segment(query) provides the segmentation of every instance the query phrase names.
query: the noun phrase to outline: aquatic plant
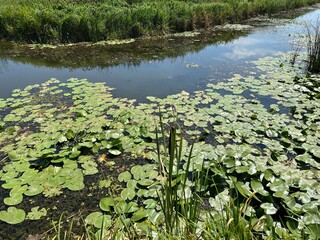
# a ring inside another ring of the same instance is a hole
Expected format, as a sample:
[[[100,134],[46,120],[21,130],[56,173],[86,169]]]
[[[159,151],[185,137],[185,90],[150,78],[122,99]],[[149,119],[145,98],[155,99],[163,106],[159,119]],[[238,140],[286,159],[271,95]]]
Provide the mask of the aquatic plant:
[[[307,53],[308,57],[307,62],[307,70],[311,73],[320,73],[320,23],[319,18],[317,22],[314,26],[312,25],[308,25],[307,28]]]
[[[317,75],[304,76],[303,70],[291,65],[286,54],[280,54],[278,58],[265,58],[254,62],[256,71],[260,72],[259,76],[254,72],[242,76],[237,74],[227,81],[208,85],[206,89],[192,93],[182,92],[163,99],[150,96],[146,104],[135,104],[133,100],[114,98],[111,93],[112,89],[101,83],[91,83],[86,80],[72,79],[62,84],[54,78],[41,85],[35,85],[13,91],[11,98],[0,99],[0,138],[2,159],[0,163],[1,199],[4,203],[0,216],[1,223],[9,229],[11,225],[20,223],[19,227],[23,226],[25,219],[39,219],[45,223],[45,218],[61,214],[62,205],[46,206],[41,204],[49,199],[52,204],[62,199],[68,193],[71,197],[73,192],[97,204],[84,214],[86,228],[97,236],[134,237],[136,233],[148,237],[179,231],[182,237],[189,232],[194,236],[211,236],[221,229],[210,232],[210,226],[218,226],[213,220],[225,221],[223,225],[234,228],[234,232],[241,231],[248,226],[246,236],[288,236],[294,239],[316,239],[319,234],[319,211],[320,197],[319,181],[319,92]],[[89,176],[98,176],[95,182],[88,185]],[[83,209],[89,203],[83,201]]]

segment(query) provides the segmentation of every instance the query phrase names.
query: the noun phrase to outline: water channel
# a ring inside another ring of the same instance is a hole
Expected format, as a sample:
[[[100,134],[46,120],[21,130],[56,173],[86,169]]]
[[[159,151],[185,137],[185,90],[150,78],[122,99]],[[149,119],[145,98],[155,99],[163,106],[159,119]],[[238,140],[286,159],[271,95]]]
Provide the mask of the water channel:
[[[164,97],[168,95],[184,91],[191,92],[205,87],[208,82],[222,81],[236,73],[241,73],[250,66],[247,62],[266,56],[271,56],[280,51],[288,51],[292,49],[290,41],[300,34],[306,33],[305,24],[316,20],[320,14],[320,10],[316,7],[292,12],[287,16],[276,19],[260,18],[244,23],[253,26],[244,30],[234,29],[228,29],[202,32],[198,34],[192,34],[188,37],[176,36],[157,39],[137,40],[132,43],[105,46],[88,44],[81,44],[69,46],[51,47],[43,47],[31,45],[26,46],[18,45],[12,43],[0,42],[0,97],[5,98],[10,96],[13,89],[26,87],[31,84],[42,83],[51,78],[56,78],[63,82],[70,78],[84,78],[94,82],[105,82],[109,86],[116,89],[112,92],[115,97],[124,97],[142,102],[146,101],[146,96]]]

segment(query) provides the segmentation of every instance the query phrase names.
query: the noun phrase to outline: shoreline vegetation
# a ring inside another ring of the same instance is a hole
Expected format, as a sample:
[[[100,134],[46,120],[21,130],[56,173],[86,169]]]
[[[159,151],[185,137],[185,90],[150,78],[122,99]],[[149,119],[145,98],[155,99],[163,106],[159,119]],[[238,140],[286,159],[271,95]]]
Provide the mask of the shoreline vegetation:
[[[19,42],[50,44],[85,42],[96,42],[106,40],[134,38],[169,34],[208,28],[217,25],[229,23],[236,23],[254,16],[265,14],[271,14],[286,10],[302,7],[320,2],[319,0],[241,0],[229,0],[225,1],[219,0],[208,0],[204,1],[198,0],[95,0],[55,0],[49,1],[33,0],[15,0],[11,1],[0,0],[0,39]]]

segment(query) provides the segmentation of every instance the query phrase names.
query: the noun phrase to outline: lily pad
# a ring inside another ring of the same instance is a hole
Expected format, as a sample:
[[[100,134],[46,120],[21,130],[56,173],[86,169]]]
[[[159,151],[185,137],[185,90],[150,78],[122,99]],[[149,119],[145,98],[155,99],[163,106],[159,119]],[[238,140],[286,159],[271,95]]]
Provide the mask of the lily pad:
[[[15,208],[16,207],[10,207],[6,210],[8,211],[0,211],[0,220],[5,222],[9,224],[17,224],[23,222],[26,216],[26,214],[24,210]]]

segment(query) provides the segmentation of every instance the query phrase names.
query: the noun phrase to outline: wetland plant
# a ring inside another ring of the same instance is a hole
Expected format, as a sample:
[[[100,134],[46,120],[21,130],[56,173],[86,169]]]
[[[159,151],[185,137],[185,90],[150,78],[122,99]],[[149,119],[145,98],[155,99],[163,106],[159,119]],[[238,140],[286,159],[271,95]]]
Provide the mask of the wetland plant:
[[[318,19],[315,25],[308,25],[307,28],[307,70],[311,73],[320,73],[320,20]]]

